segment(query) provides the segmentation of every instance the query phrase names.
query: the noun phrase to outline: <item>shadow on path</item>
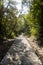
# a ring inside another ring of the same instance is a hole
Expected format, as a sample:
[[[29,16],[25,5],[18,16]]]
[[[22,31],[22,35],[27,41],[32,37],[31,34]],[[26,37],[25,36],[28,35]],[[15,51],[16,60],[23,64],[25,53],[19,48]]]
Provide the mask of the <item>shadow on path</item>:
[[[12,45],[6,55],[1,62],[1,65],[43,65],[38,62],[40,61],[35,60],[35,58],[32,59],[31,57],[33,56],[34,58],[34,56],[37,57],[36,55],[35,56],[32,50],[31,45],[30,47],[26,39],[21,36],[22,37],[17,38]],[[37,59],[38,59],[39,58],[37,58]]]

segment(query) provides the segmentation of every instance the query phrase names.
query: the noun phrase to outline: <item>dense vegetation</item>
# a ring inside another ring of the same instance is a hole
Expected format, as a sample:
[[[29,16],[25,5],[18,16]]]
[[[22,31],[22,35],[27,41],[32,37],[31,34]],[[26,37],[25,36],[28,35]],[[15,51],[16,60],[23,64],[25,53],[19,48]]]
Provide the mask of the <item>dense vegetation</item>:
[[[31,3],[30,9],[30,13],[32,20],[32,25],[33,25],[31,29],[32,31],[32,33],[34,33],[36,37],[36,38],[40,39],[41,43],[42,46],[43,44],[43,12],[42,14],[43,10],[43,1],[41,0],[34,0],[36,1],[32,0]]]
[[[27,13],[25,17],[29,24],[30,29],[30,33],[32,37],[33,35],[37,40],[38,38],[38,43],[40,39],[41,45],[43,45],[43,12],[42,14],[43,10],[43,1],[41,0],[30,0],[32,1],[29,0],[29,3],[30,5],[29,4],[30,9],[30,12],[29,10],[28,15]],[[28,0],[23,2],[26,3],[28,4],[27,2]]]
[[[21,10],[20,17],[19,15],[17,18],[18,11],[16,7],[16,5],[17,3],[12,0],[8,0],[8,2],[6,6],[5,5],[4,6],[5,2],[4,0],[0,0],[0,40],[3,39],[11,38],[15,38],[15,36],[17,36],[22,33],[22,32],[31,36],[37,37],[36,38],[41,40],[42,42],[43,38],[43,1],[41,0],[22,0],[22,8],[24,7],[27,6],[28,10],[30,7],[30,11],[29,9],[27,14],[21,14],[22,13],[22,9]],[[43,42],[42,43],[43,45]]]

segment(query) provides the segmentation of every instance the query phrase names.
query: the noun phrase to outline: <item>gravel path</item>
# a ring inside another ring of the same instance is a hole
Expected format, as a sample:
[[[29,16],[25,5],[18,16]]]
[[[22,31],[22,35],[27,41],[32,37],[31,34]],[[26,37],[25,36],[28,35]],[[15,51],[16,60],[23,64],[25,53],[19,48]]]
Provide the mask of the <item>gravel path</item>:
[[[22,34],[21,36],[18,37],[14,42],[9,50],[6,55],[2,60],[0,64],[3,65],[42,65],[41,61],[39,59],[32,49],[32,48],[29,43]]]

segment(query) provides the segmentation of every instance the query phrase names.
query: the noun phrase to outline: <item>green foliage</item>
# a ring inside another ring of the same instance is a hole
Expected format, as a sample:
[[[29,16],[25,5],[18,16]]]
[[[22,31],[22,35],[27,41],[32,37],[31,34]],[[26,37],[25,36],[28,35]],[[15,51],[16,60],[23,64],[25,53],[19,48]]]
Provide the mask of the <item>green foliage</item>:
[[[22,8],[26,6],[26,7],[30,7],[30,12],[29,10],[28,14],[19,14],[21,15],[18,17],[16,16],[18,12],[16,8],[16,2],[12,1],[13,0],[8,0],[7,6],[4,5],[4,0],[0,0],[0,39],[1,39],[5,38],[3,39],[8,38],[15,38],[13,37],[17,36],[23,32],[24,33],[29,35],[31,32],[31,36],[35,36],[37,38],[43,38],[43,1],[41,0],[32,0],[30,1],[26,0],[22,0],[22,5],[21,12],[19,13],[22,13]]]
[[[43,8],[43,1],[41,0],[31,0],[30,5],[31,3],[30,8],[30,10],[29,14],[27,14],[26,18],[27,16],[27,20],[29,20],[30,29],[31,35],[31,36],[35,36],[37,38],[41,39],[42,42],[43,38],[43,12],[42,14]],[[43,44],[43,42],[40,43]]]
[[[30,27],[29,22],[26,15],[22,15],[24,22],[24,29],[23,27],[24,32],[26,35],[30,35]]]
[[[40,6],[39,8],[40,1],[38,0],[39,1],[35,0],[36,1],[32,0],[31,2],[30,11],[28,15],[27,14],[27,18],[29,21],[30,29],[31,35],[36,37],[40,34],[38,34],[39,32],[39,27],[40,29],[39,24],[40,13],[41,15]]]
[[[0,39],[5,39],[5,36],[7,38],[12,37],[10,38],[14,38],[15,34],[14,29],[15,31],[15,27],[17,23],[17,16],[16,18],[17,11],[16,7],[11,6],[16,4],[11,4],[14,2],[12,1],[8,1],[8,3],[6,7],[4,5],[4,0],[1,0],[0,3]]]

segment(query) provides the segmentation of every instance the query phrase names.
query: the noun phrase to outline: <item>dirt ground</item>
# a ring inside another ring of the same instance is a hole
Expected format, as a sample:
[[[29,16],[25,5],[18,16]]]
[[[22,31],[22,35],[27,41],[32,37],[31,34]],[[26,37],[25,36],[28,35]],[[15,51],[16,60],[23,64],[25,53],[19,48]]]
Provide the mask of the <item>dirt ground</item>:
[[[39,60],[40,58],[43,64],[43,46],[38,45],[38,44],[37,40],[36,40],[31,37],[27,38],[27,39],[30,43],[30,44],[34,51],[37,55],[39,58]]]
[[[30,42],[30,44],[34,51],[41,60],[43,64],[43,47],[39,46],[37,43],[37,41],[30,37],[26,39]],[[2,59],[3,58],[10,47],[14,41],[14,39],[10,39],[6,41],[5,42],[4,40],[2,45],[0,45],[0,63]]]
[[[14,39],[8,39],[7,41],[3,41],[3,42],[0,46],[0,63],[2,59],[3,58],[10,47],[14,41]]]
[[[1,62],[1,65],[42,65],[42,62],[41,61],[35,53],[32,48],[30,44],[30,42],[28,42],[28,40],[22,35],[20,35],[20,36],[16,38],[14,42],[8,51],[7,54],[6,54]]]

